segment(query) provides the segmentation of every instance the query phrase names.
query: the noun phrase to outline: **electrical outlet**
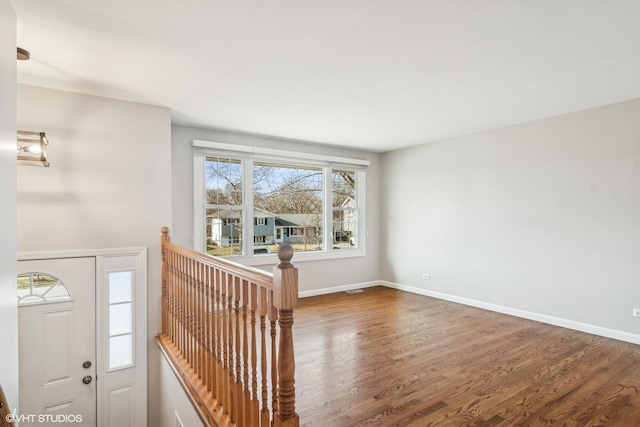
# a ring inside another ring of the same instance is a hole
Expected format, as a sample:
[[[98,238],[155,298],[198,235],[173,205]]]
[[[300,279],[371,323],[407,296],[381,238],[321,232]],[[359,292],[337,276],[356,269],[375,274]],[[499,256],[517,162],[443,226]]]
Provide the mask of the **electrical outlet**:
[[[633,317],[640,317],[640,308],[633,308]]]
[[[426,280],[430,280],[430,274],[426,273],[423,273],[422,275],[422,279]]]

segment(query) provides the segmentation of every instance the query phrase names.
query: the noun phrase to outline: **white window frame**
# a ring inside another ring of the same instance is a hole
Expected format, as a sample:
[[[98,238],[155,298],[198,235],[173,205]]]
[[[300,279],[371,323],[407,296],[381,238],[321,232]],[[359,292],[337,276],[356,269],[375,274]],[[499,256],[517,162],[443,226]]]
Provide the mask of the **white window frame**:
[[[193,142],[194,152],[194,250],[206,252],[205,239],[206,222],[205,217],[205,165],[206,157],[219,157],[241,160],[243,165],[243,205],[244,209],[243,240],[243,255],[225,257],[247,265],[263,265],[275,263],[277,259],[276,254],[254,256],[253,213],[253,161],[266,161],[285,165],[318,167],[323,169],[323,249],[319,251],[297,252],[295,258],[297,262],[343,258],[362,257],[366,255],[366,169],[371,163],[367,160],[346,158],[258,147],[194,140]],[[333,228],[332,169],[347,169],[356,171],[356,207],[358,238],[357,248],[333,249]]]

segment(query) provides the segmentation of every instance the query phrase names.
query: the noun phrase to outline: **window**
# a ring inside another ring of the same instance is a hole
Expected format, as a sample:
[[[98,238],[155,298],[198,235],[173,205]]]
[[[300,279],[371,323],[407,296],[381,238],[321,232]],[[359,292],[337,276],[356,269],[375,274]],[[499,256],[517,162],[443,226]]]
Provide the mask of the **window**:
[[[207,156],[204,163],[205,183],[205,191],[204,195],[205,201],[206,237],[206,252],[218,256],[243,255],[242,238],[242,225],[244,216],[243,193],[243,166],[241,160]]]
[[[364,192],[365,168],[369,161],[346,159],[336,159],[324,156],[292,153],[276,150],[194,141],[194,145],[215,150],[196,150],[194,157],[194,241],[197,249],[216,256],[237,256],[252,259],[255,255],[276,253],[279,244],[290,243],[296,252],[305,254],[300,259],[307,259],[364,255]],[[226,151],[229,147],[240,151]]]
[[[253,182],[252,194],[254,211],[259,210],[272,213],[275,218],[274,231],[278,237],[271,241],[271,250],[276,253],[278,244],[285,243],[291,243],[297,252],[322,249],[323,215],[323,168],[255,161],[252,162]],[[261,229],[255,228],[254,234],[262,233]],[[282,229],[290,232],[277,233]]]
[[[109,369],[114,369],[131,366],[133,363],[133,332],[134,328],[133,321],[133,271],[112,271],[108,273],[109,311],[109,320],[108,324],[109,334]]]
[[[62,281],[54,276],[45,273],[32,272],[18,275],[17,282],[18,304],[23,305],[42,303],[52,303],[72,300],[68,290]]]
[[[332,174],[332,228],[334,249],[349,248],[357,245],[357,222],[356,185],[357,181],[356,172],[353,170],[333,169]]]

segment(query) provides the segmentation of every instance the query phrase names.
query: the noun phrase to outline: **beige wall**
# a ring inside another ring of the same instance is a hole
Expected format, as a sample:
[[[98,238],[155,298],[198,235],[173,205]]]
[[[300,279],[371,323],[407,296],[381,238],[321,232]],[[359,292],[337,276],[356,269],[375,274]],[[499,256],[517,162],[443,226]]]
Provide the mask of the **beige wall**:
[[[0,323],[2,330],[0,349],[0,381],[11,407],[15,408],[18,404],[18,333],[16,287],[16,18],[9,0],[0,0],[0,237]]]
[[[160,354],[153,338],[160,329],[160,228],[171,223],[171,178],[170,113],[168,109],[28,86],[18,86],[18,124],[21,129],[45,131],[50,141],[49,154],[51,168],[20,167],[18,171],[18,250],[22,252],[133,247],[148,247],[148,337],[149,425],[158,425],[157,407],[159,399]]]
[[[479,302],[492,304],[594,327],[621,333],[627,339],[640,340],[640,319],[632,317],[632,308],[640,305],[640,99],[478,134],[387,153],[383,156],[382,205],[384,279],[400,284]],[[422,272],[431,274],[431,280],[421,279]]]
[[[370,160],[371,166],[367,169],[366,186],[366,217],[368,233],[365,257],[303,262],[296,262],[295,255],[293,260],[300,269],[300,292],[313,292],[335,287],[374,281],[380,279],[380,191],[380,155],[375,153],[337,148],[323,145],[303,143],[236,133],[201,129],[174,125],[172,129],[173,204],[173,212],[174,224],[172,236],[173,242],[193,248],[193,154],[192,143],[194,139],[209,141],[280,149],[301,152]],[[273,265],[255,266],[272,272]]]

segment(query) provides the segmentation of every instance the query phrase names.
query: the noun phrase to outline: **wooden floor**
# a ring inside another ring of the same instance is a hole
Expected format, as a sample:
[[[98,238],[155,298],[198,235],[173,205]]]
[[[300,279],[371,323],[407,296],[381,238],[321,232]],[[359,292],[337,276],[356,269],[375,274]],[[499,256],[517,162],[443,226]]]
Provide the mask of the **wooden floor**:
[[[302,427],[371,426],[640,426],[640,346],[382,287],[375,287],[358,294],[341,293],[302,299],[295,315],[294,335],[296,351],[296,407]]]

